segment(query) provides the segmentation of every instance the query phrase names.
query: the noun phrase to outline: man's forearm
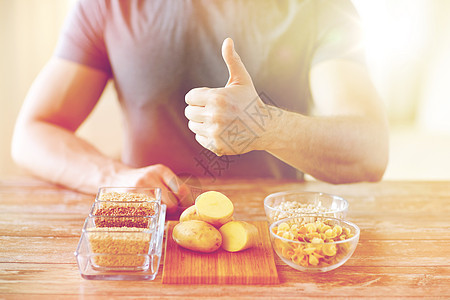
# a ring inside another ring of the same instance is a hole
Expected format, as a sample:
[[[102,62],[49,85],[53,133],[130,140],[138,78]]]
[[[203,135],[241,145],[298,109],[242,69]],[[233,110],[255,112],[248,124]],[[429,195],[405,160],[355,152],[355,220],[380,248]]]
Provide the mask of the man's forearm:
[[[387,164],[388,154],[388,135],[387,126],[384,122],[358,116],[344,116],[310,117],[291,112],[284,111],[280,116],[274,118],[262,137],[263,149],[287,163],[300,170],[313,176],[318,179],[335,183],[340,183],[362,181],[376,181],[381,179]]]
[[[33,123],[26,126],[19,125],[13,141],[12,154],[14,159],[17,163],[37,176],[58,184],[86,193],[96,193],[99,186],[107,184],[112,175],[120,169],[127,167],[117,161],[107,157],[102,154],[90,144],[73,134],[73,133],[55,125],[44,122],[34,121]]]

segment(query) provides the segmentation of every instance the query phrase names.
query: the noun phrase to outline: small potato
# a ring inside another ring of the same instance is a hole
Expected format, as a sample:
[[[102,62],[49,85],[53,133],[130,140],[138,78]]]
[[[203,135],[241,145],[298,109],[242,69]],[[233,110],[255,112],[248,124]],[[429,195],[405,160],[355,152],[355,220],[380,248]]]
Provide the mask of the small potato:
[[[191,220],[201,220],[199,216],[197,214],[195,205],[192,205],[184,210],[180,216],[179,222],[183,222]]]
[[[222,237],[220,233],[216,228],[209,224],[203,221],[197,220],[188,220],[178,224],[173,228],[172,236],[175,242],[182,247],[195,251],[203,252],[207,253],[216,251],[222,244]]]
[[[201,220],[205,221],[214,226],[218,228],[224,224],[232,220],[233,216],[234,208],[233,204],[229,198],[223,194],[219,192],[215,191],[207,191],[198,196],[195,201],[195,205],[197,214]]]
[[[222,236],[223,241],[222,246],[223,249],[230,252],[236,252],[244,250],[252,247],[257,245],[258,230],[256,226],[250,223],[242,221],[230,221],[222,226],[219,230]]]

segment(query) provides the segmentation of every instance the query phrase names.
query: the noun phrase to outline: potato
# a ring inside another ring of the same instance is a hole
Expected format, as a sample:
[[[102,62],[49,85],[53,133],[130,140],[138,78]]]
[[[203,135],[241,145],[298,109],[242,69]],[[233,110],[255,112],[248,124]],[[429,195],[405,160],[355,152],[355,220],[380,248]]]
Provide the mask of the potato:
[[[220,248],[222,241],[222,237],[220,233],[216,228],[209,224],[203,221],[197,220],[189,220],[176,224],[173,230],[172,235],[175,242],[182,247],[195,251],[204,252],[206,253],[213,252]]]
[[[222,243],[222,248],[227,251],[231,252],[235,252],[244,250],[252,247],[257,244],[258,230],[256,226],[252,224],[242,221],[232,221],[223,225],[219,230],[223,240]]]
[[[184,222],[190,220],[201,220],[196,211],[195,205],[192,205],[184,210],[180,216],[179,222]]]
[[[201,220],[205,221],[212,225],[216,227],[220,227],[227,222],[231,221],[233,215],[234,209],[233,204],[228,197],[221,193],[216,191],[209,191],[203,193],[196,198],[195,205],[196,211]]]

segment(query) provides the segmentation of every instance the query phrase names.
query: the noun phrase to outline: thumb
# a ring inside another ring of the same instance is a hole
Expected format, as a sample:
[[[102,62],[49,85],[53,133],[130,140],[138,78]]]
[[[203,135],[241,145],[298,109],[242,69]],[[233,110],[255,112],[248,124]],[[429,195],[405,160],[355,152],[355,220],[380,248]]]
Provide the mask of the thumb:
[[[232,85],[239,85],[252,84],[251,78],[239,56],[235,50],[233,40],[230,38],[226,38],[223,43],[222,48],[222,55],[225,62],[227,66],[229,73],[229,79],[225,87]]]

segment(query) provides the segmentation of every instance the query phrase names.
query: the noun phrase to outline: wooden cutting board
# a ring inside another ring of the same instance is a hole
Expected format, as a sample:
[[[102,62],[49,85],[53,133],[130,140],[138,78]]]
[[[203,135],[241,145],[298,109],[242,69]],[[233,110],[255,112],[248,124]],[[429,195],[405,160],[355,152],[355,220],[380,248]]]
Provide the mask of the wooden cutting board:
[[[172,237],[173,227],[179,222],[175,221],[169,221],[166,234],[165,255],[162,277],[162,282],[169,284],[278,284],[279,280],[274,259],[274,255],[269,236],[267,222],[250,222],[257,226],[259,234],[258,243],[255,247],[240,252],[232,253],[226,251],[221,248],[215,252],[211,253],[199,253],[181,247],[176,244]]]

